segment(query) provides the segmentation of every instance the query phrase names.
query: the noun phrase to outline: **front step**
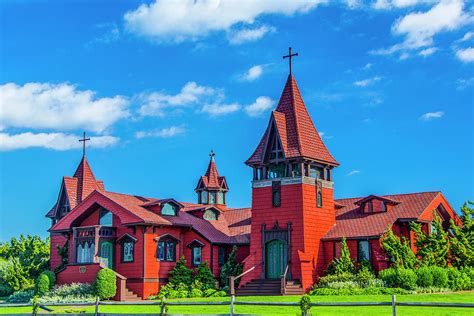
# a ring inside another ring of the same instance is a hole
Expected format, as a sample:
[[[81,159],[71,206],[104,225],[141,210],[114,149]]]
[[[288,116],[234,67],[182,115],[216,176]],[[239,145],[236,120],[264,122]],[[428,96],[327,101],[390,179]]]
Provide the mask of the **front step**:
[[[127,288],[125,288],[125,301],[140,301],[143,299],[140,297],[135,293]]]
[[[271,295],[281,295],[281,280],[276,280],[254,279],[249,282],[236,290],[236,295],[241,296],[248,296]],[[304,294],[304,290],[298,280],[290,280],[292,281],[287,281],[284,295],[300,295]]]

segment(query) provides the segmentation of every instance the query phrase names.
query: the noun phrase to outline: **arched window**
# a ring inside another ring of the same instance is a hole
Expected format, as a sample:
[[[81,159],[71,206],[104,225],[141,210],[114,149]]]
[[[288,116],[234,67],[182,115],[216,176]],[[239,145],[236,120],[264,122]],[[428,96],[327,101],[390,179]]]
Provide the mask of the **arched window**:
[[[318,188],[317,193],[317,207],[320,208],[322,207],[323,201],[322,196],[322,192],[320,188]]]
[[[100,208],[99,221],[99,225],[104,226],[112,226],[113,222],[112,223],[113,219],[112,213],[104,208]]]
[[[163,237],[158,240],[157,251],[157,259],[161,261],[168,261],[172,262],[176,261],[176,247],[178,240],[174,238],[171,236],[165,236],[167,237]]]

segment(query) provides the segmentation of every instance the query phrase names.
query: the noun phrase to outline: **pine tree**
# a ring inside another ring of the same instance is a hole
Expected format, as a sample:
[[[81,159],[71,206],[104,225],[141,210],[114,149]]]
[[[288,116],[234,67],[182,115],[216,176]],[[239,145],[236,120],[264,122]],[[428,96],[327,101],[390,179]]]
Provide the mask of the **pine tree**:
[[[413,231],[415,235],[415,245],[417,248],[417,255],[423,264],[429,266],[433,266],[446,267],[448,258],[449,246],[448,233],[443,228],[442,221],[435,211],[433,211],[433,219],[431,227],[431,232],[427,233],[422,230],[421,224],[413,222],[410,223],[410,227]]]
[[[334,274],[353,273],[354,271],[354,265],[353,261],[350,256],[350,252],[345,238],[342,238],[341,245],[341,254],[339,258],[334,258],[332,262],[330,264],[327,271],[327,274]]]
[[[193,280],[198,281],[203,285],[205,291],[206,290],[211,288],[211,289],[215,288],[215,279],[213,274],[208,265],[207,261],[205,261],[198,266],[195,272],[195,276]]]
[[[418,265],[418,261],[409,244],[405,237],[400,238],[395,235],[389,225],[385,233],[381,236],[380,243],[381,247],[390,258],[393,262],[393,266],[397,268],[406,268],[413,269]]]
[[[461,211],[462,215],[460,216],[463,224],[462,226],[457,226],[451,218],[450,225],[452,235],[449,236],[450,248],[449,260],[452,265],[456,267],[470,267],[474,266],[474,227],[473,223],[474,209],[471,207],[474,203],[469,201],[468,201],[462,206]]]
[[[222,286],[228,286],[229,284],[229,277],[232,276],[237,276],[242,273],[243,269],[243,265],[239,263],[237,263],[236,256],[237,250],[237,246],[234,246],[225,264],[221,267],[220,278],[220,282]],[[241,280],[236,280],[234,284],[236,288]]]
[[[190,269],[186,267],[186,261],[183,255],[178,261],[175,266],[169,273],[169,283],[175,286],[182,284],[188,286],[193,282],[192,277],[193,271]]]

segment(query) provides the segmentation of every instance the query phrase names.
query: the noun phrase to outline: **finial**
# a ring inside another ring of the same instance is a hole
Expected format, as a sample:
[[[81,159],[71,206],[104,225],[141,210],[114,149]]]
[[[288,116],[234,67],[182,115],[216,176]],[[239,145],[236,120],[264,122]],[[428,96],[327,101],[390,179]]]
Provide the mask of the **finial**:
[[[215,154],[213,150],[211,149],[209,156],[211,157],[211,161],[214,161],[214,158]]]
[[[78,142],[83,142],[83,157],[85,157],[86,153],[86,141],[89,141],[90,139],[91,138],[86,138],[86,133],[84,130],[83,134],[83,138],[78,140],[80,141]]]
[[[285,56],[283,56],[283,59],[288,58],[289,58],[289,72],[291,76],[292,74],[292,57],[297,56],[298,56],[298,53],[296,53],[292,54],[292,49],[293,48],[289,47],[289,54]]]

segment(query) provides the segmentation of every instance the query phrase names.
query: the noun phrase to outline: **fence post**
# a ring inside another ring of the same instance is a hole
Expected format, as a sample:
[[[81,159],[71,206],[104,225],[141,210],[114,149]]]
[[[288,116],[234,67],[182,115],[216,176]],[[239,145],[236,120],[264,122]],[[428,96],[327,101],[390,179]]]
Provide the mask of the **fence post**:
[[[97,295],[95,305],[95,316],[99,316],[99,298]]]
[[[166,303],[166,299],[167,298],[163,297],[161,302],[160,311],[160,316],[161,316],[165,315],[166,309],[165,305]]]
[[[230,294],[231,296],[235,295],[235,278],[234,276],[230,276],[229,278]]]
[[[235,311],[234,310],[234,306],[235,296],[233,295],[231,295],[230,310],[230,316],[233,316]]]
[[[392,295],[392,316],[396,316],[397,315],[396,310],[396,295]]]

